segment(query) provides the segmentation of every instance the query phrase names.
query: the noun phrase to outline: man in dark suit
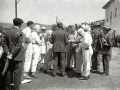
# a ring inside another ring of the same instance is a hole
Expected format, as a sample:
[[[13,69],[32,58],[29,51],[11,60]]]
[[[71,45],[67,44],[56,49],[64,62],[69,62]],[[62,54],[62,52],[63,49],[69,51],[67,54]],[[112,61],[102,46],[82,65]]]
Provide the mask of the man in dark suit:
[[[13,21],[14,27],[10,30],[9,30],[5,33],[4,38],[2,45],[3,48],[5,53],[6,53],[8,60],[9,58],[9,63],[6,75],[6,83],[5,88],[6,86],[5,90],[10,90],[10,86],[12,86],[9,84],[13,83],[14,85],[14,90],[19,90],[19,87],[21,82],[21,78],[23,66],[23,62],[25,58],[24,54],[23,43],[23,34],[21,30],[20,29],[21,26],[23,22],[23,20],[19,18],[17,18],[13,19]]]
[[[64,76],[65,76],[65,58],[66,50],[67,40],[67,36],[66,32],[62,30],[62,28],[63,24],[60,22],[57,23],[58,29],[59,30],[56,30],[52,33],[50,42],[53,44],[53,57],[54,61],[53,66],[53,76],[56,76],[57,67],[58,63],[58,59],[60,55],[61,70],[61,75]]]
[[[108,74],[109,76],[109,62],[111,59],[111,49],[112,43],[113,45],[112,38],[110,32],[111,28],[109,27],[105,27],[104,31],[103,29],[104,33],[104,39],[102,40],[103,44],[103,47],[101,51],[103,56],[103,75],[107,76]]]

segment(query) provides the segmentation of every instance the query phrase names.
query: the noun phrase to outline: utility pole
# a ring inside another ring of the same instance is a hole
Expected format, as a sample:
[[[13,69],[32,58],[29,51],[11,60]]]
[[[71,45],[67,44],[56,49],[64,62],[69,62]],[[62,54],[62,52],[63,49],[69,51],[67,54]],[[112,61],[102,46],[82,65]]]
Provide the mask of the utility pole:
[[[19,1],[15,0],[15,18],[17,18],[17,4],[18,4],[20,0]]]
[[[56,15],[56,25],[58,21],[58,17]]]

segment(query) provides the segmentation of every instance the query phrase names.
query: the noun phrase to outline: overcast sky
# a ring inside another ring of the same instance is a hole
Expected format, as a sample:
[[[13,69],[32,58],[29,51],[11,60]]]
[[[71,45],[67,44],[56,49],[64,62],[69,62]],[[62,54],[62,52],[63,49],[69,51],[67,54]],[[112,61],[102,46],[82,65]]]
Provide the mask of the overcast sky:
[[[103,19],[105,18],[105,10],[101,8],[110,0],[20,0],[20,2],[18,4],[18,17],[21,18],[26,22],[30,20],[31,20],[38,23],[45,24],[52,24],[56,22],[56,16],[58,16],[58,19],[62,20],[62,22],[66,25],[78,23],[78,24],[87,21],[85,22],[90,22]],[[12,23],[12,20],[15,16],[15,10],[14,1],[16,0],[0,0],[0,22],[7,22]]]

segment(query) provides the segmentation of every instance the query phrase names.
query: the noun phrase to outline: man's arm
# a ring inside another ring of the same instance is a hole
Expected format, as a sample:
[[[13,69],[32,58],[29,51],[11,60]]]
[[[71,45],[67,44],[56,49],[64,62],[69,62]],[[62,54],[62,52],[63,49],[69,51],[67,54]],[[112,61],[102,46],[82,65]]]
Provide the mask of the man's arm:
[[[7,42],[5,36],[3,36],[2,46],[5,53],[8,54],[9,52],[8,45],[7,47]]]
[[[15,47],[14,46],[14,50],[13,48],[11,52],[13,56],[14,57],[18,56],[17,55],[20,51],[22,47],[23,39],[23,33],[21,32],[19,32],[17,40],[18,41]]]
[[[50,39],[50,43],[53,44],[54,43],[53,32]]]
[[[64,40],[66,46],[68,43],[67,33],[66,35],[65,33]]]

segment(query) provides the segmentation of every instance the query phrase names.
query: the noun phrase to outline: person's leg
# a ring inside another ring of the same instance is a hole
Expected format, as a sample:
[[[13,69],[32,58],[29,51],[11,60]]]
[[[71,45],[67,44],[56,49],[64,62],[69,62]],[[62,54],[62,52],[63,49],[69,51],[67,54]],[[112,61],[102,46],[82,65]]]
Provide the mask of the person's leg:
[[[20,85],[21,83],[21,79],[23,66],[23,62],[15,61],[15,65],[14,76],[14,90],[19,90]]]
[[[60,53],[60,57],[61,67],[61,71],[62,75],[65,75],[65,53],[63,52],[64,53]]]
[[[106,59],[105,64],[106,70],[106,74],[109,75],[109,66],[110,56],[106,56],[105,59],[106,57],[105,61]]]
[[[32,61],[31,72],[35,74],[36,72],[36,70],[39,59],[40,51],[39,53],[40,49],[39,51],[39,47],[36,43],[34,46],[33,44],[33,57]]]
[[[54,59],[53,64],[53,75],[55,76],[57,71],[58,59],[58,52],[53,52],[53,61]]]
[[[30,43],[27,48],[26,51],[25,56],[24,69],[24,76],[26,76],[27,77],[30,73],[31,63],[32,57],[33,47],[31,43]]]
[[[14,62],[12,61],[13,62],[9,62],[8,70],[7,70],[6,74],[7,74],[6,78],[6,82],[5,80],[6,84],[5,87],[7,88],[4,90],[10,90],[11,86],[10,83],[11,85],[12,78],[14,67]]]
[[[104,54],[102,59],[103,61],[103,73],[107,72],[106,71],[105,64],[105,56]]]
[[[68,44],[67,47],[67,53],[66,51],[67,56],[66,54],[67,60],[67,68],[70,69],[70,62],[72,55],[72,49],[71,44]]]
[[[51,62],[52,58],[52,49],[49,49],[45,56],[44,60],[45,60],[44,64],[44,68],[42,69],[47,70],[48,68],[48,64],[50,60]]]

